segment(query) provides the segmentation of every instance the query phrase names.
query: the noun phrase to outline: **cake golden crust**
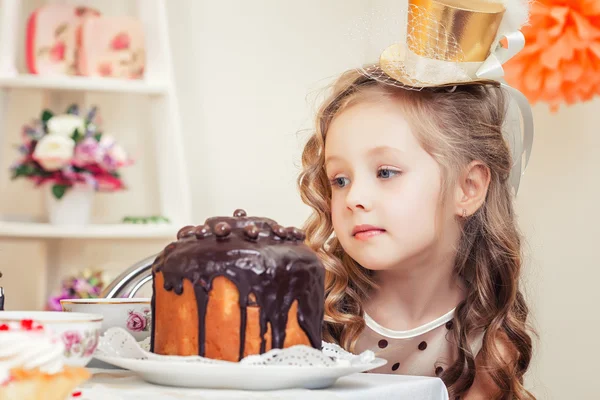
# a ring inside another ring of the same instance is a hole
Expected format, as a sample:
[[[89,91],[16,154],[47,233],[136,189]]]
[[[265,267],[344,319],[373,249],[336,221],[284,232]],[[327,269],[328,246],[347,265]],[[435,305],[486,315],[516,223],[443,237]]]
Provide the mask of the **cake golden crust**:
[[[166,355],[198,355],[198,314],[191,281],[185,281],[182,295],[177,295],[172,292],[161,289],[164,279],[159,272],[155,278],[158,286],[155,324],[165,329],[156,329],[154,352]],[[234,284],[224,276],[215,278],[209,297],[206,318],[206,357],[216,359],[231,361],[238,361],[240,344],[240,321],[239,294]],[[261,341],[260,330],[260,308],[256,306],[248,306],[244,351],[244,357],[255,354],[260,354]],[[289,309],[284,348],[300,344],[310,346],[310,342],[297,321],[297,301]],[[272,348],[270,326],[265,334],[266,352]]]

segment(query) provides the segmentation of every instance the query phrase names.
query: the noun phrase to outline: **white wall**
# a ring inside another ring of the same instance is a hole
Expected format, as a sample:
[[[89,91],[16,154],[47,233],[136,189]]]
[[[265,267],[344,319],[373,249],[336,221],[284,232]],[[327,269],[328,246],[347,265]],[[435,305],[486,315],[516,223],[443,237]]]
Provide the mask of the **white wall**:
[[[600,328],[600,318],[597,307],[600,302],[598,283],[600,276],[598,249],[600,234],[600,212],[598,207],[600,196],[600,159],[597,154],[600,147],[600,99],[563,109],[553,116],[543,104],[535,107],[536,136],[530,165],[523,180],[517,203],[520,223],[525,236],[528,256],[526,285],[533,312],[534,323],[540,337],[536,352],[531,384],[542,399],[594,399],[598,397],[595,388],[596,377],[595,366],[600,356],[597,333]]]
[[[198,221],[215,214],[230,214],[235,208],[242,207],[252,214],[267,214],[285,224],[301,224],[306,216],[295,188],[295,177],[298,171],[300,150],[306,133],[300,131],[312,125],[311,107],[317,90],[348,65],[349,53],[340,47],[338,27],[346,24],[346,20],[362,12],[366,4],[363,0],[345,0],[329,1],[311,0],[299,2],[258,0],[250,1],[188,2],[190,9],[179,3],[170,3],[173,14],[183,9],[187,18],[193,19],[189,25],[183,23],[173,24],[174,34],[182,38],[186,35],[189,45],[176,47],[176,59],[187,61],[176,65],[182,95],[183,119],[189,135],[188,157],[194,189],[194,214]]]
[[[352,63],[347,51],[348,37],[339,31],[346,28],[348,20],[359,16],[371,5],[390,4],[389,0],[308,0],[300,2],[273,0],[179,0],[169,2],[169,14],[183,124],[187,135],[186,151],[193,191],[194,224],[216,214],[227,214],[242,206],[251,214],[268,215],[287,225],[302,223],[308,212],[298,197],[295,184],[301,146],[307,134],[297,133],[311,126],[317,91]],[[597,397],[594,388],[597,361],[600,357],[595,333],[600,329],[600,318],[595,308],[600,300],[596,286],[600,276],[596,242],[600,237],[600,215],[598,211],[600,159],[595,155],[600,146],[600,100],[562,110],[552,116],[544,105],[535,107],[536,138],[530,166],[523,180],[517,202],[520,224],[527,239],[526,289],[540,338],[527,384],[540,399],[592,399]],[[72,240],[60,243],[66,251],[60,262],[62,272],[97,265],[116,271],[161,247],[163,242],[116,243],[107,241],[86,242],[81,249]],[[1,269],[38,271],[48,249],[42,242],[0,241]],[[144,191],[147,168],[143,161],[129,173],[136,187],[122,199],[107,198],[97,207],[96,216],[118,215],[132,200],[148,211],[154,208]],[[40,212],[41,203],[26,185],[7,182],[4,174],[0,174],[1,208]],[[6,287],[31,287],[30,277],[2,281]],[[26,308],[38,302],[21,292],[15,302]],[[10,120],[14,129],[28,114],[16,108]],[[20,104],[36,109],[37,105],[26,96]],[[27,194],[28,201],[14,202]],[[100,258],[91,251],[100,250]]]

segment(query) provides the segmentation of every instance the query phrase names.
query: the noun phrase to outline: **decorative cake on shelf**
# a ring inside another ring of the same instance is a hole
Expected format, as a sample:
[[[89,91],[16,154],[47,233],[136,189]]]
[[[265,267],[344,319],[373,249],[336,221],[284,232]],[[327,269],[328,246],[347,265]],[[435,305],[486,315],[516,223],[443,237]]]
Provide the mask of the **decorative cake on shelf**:
[[[320,349],[324,306],[324,268],[315,253],[304,244],[305,233],[295,227],[285,228],[269,218],[248,217],[244,210],[236,210],[233,217],[215,217],[207,219],[204,225],[183,227],[178,233],[176,241],[170,244],[157,256],[152,267],[153,278],[151,352],[166,355],[197,355],[220,360],[237,361],[249,355],[261,354],[273,348],[285,348],[301,344]]]
[[[33,74],[48,75],[77,75],[78,37],[80,35],[81,25],[86,21],[97,17],[101,14],[95,9],[62,4],[47,4],[35,10],[28,19],[26,37],[26,61],[29,72]]]
[[[82,26],[80,41],[81,48],[78,59],[78,72],[84,76],[107,77],[130,79],[143,79],[146,62],[145,40],[143,26],[140,20],[131,17],[121,16],[103,16],[98,18],[87,20]]]

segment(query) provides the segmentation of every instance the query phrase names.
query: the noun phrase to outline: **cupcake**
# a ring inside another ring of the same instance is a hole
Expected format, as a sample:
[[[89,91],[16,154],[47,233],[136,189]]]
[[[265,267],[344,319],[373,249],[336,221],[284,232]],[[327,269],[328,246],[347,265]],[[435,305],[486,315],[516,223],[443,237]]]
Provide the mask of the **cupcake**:
[[[41,325],[30,320],[5,324],[0,324],[0,400],[63,400],[68,399],[75,388],[90,377],[90,373],[84,368],[67,366],[63,364],[64,344]]]

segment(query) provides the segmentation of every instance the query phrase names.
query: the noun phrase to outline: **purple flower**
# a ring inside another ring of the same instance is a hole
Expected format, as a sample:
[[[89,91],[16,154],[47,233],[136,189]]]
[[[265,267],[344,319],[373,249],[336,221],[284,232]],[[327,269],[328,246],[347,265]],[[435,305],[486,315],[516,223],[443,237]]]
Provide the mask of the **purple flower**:
[[[113,171],[117,169],[118,165],[117,160],[108,152],[107,152],[103,155],[101,165],[102,163],[103,167],[110,171]]]
[[[127,322],[127,328],[132,331],[137,332],[141,332],[146,328],[147,322],[145,316],[141,314],[134,311],[129,311],[129,316]]]
[[[113,136],[107,135],[103,135],[99,143],[100,151],[99,163],[106,169],[109,171],[114,171],[123,166],[129,164],[129,159],[123,148],[118,144]]]
[[[32,126],[26,126],[24,127],[22,132],[26,139],[31,140],[37,140],[41,139],[44,135],[45,134],[42,123],[41,122],[37,122]]]
[[[92,123],[91,123],[86,127],[86,131],[85,136],[88,137],[92,137],[96,135],[97,132],[98,134],[98,128]]]
[[[73,288],[77,293],[81,293],[90,294],[93,289],[93,288],[86,280],[82,279],[77,279],[74,284]]]
[[[62,293],[57,296],[50,297],[48,304],[48,308],[50,308],[50,310],[57,311],[62,311],[62,307],[60,303],[60,300],[65,299],[70,299],[74,297],[67,291],[63,291]]]
[[[75,161],[78,165],[82,165],[96,162],[98,158],[99,147],[98,143],[95,139],[91,137],[87,137],[80,142],[75,148]]]
[[[31,149],[30,146],[30,144],[23,144],[18,147],[18,151],[24,155],[30,154],[29,153]]]

